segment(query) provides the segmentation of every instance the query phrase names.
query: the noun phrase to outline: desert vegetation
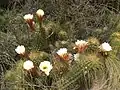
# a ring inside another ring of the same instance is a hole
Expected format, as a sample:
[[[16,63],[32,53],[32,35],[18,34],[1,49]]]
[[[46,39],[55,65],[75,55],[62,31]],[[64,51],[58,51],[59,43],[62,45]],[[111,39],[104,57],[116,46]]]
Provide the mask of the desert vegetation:
[[[120,13],[120,0],[5,0],[0,2],[0,90],[120,90]]]

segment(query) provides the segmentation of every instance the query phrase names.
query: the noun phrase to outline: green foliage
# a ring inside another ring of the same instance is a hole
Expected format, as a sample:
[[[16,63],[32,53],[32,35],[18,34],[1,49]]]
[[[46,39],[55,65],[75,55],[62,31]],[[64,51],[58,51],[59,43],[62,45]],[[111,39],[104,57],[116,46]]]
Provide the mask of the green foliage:
[[[111,44],[117,49],[119,49],[120,45],[120,32],[115,32],[111,35],[110,40],[111,38]]]
[[[77,90],[81,89],[86,90],[90,89],[93,81],[96,77],[97,78],[98,75],[97,74],[101,72],[102,72],[102,63],[98,60],[100,59],[95,56],[96,55],[91,55],[92,54],[88,55],[79,55],[77,62],[78,60],[78,62],[72,66],[70,70],[67,74],[68,75],[66,75],[59,81],[58,81],[57,85],[58,83],[58,87],[59,89],[57,90],[66,90],[73,89]]]
[[[39,65],[41,61],[46,61],[47,60],[48,62],[50,55],[48,53],[40,51],[31,51],[29,55],[30,60],[31,60],[37,65]]]
[[[110,54],[110,57],[106,58],[105,61],[106,71],[107,75],[106,73],[108,79],[107,88],[106,90],[110,90],[119,89],[120,88],[119,83],[120,83],[119,80],[120,70],[119,72],[120,68],[119,70],[120,66],[119,68],[120,64],[119,66],[120,63],[118,58],[115,58],[117,57],[113,54]]]
[[[98,52],[98,48],[100,44],[98,39],[94,37],[89,37],[87,41],[88,41],[89,45],[87,51],[90,52]]]
[[[25,85],[24,75],[23,66],[22,68],[23,64],[23,61],[19,61],[19,63],[18,61],[16,65],[13,69],[12,67],[12,70],[8,71],[7,72],[5,76],[5,80],[8,80],[6,81],[6,85],[5,89],[10,90],[14,90],[15,88],[15,90],[19,89],[17,90],[21,89],[26,90],[22,87]]]

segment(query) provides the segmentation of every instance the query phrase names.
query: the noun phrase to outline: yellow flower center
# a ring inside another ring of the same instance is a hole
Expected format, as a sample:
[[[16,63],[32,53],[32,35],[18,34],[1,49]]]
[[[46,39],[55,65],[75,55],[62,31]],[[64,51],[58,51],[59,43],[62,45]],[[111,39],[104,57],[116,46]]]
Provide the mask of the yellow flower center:
[[[47,66],[44,66],[43,69],[47,69]]]

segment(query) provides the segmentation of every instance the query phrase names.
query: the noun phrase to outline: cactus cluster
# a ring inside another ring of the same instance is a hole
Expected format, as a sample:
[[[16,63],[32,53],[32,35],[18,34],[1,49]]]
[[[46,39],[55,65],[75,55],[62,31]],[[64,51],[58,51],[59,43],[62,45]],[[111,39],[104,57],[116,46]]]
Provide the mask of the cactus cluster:
[[[41,9],[38,9],[35,14],[33,13],[27,14],[22,18],[26,21],[27,27],[26,32],[28,32],[26,36],[27,38],[24,42],[20,43],[14,50],[19,58],[17,58],[17,60],[14,66],[10,69],[6,71],[5,76],[5,85],[6,85],[5,89],[8,90],[92,90],[95,86],[99,90],[118,90],[120,86],[119,78],[120,76],[120,62],[118,56],[117,58],[117,54],[119,51],[119,46],[120,48],[119,39],[120,33],[118,32],[113,33],[110,38],[111,42],[110,43],[106,42],[100,43],[98,39],[94,37],[90,37],[84,40],[76,39],[77,40],[72,39],[69,35],[68,30],[64,29],[60,24],[52,21],[47,21],[45,16],[45,12]],[[96,81],[97,86],[95,84]]]

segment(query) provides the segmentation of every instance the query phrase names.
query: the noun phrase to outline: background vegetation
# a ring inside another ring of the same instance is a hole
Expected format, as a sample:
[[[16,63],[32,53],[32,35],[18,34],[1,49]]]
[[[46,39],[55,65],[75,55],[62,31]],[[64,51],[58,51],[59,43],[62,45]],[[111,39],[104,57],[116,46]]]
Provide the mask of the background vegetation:
[[[8,0],[4,1],[6,2],[0,1],[0,7],[1,5],[0,12],[0,85],[1,90],[59,90],[119,90],[120,88],[119,84],[120,74],[120,46],[120,16],[119,12],[120,8],[120,0]],[[29,81],[25,81],[24,76],[25,76],[22,69],[23,60],[17,55],[14,49],[19,45],[23,44],[27,49],[28,51],[35,50],[43,51],[41,56],[35,60],[40,60],[40,61],[48,59],[47,53],[48,54],[52,53],[61,47],[67,47],[74,55],[74,53],[70,48],[72,47],[71,42],[75,42],[77,39],[90,40],[92,43],[91,48],[88,49],[85,54],[82,54],[79,59],[79,62],[72,65],[69,72],[67,73],[66,67],[63,68],[59,67],[66,75],[60,76],[57,71],[57,75],[53,70],[53,75],[49,78],[42,76],[48,82],[52,78],[53,83],[50,85],[43,80],[42,77],[28,80]],[[49,33],[53,32],[54,34],[48,40],[50,44],[53,44],[53,47],[48,47],[50,51],[46,51],[43,46],[45,44],[39,41],[40,45],[38,47],[37,38],[38,34],[32,35],[31,34],[32,38],[28,37],[29,31],[27,26],[23,18],[25,14],[31,13],[35,14],[35,12],[40,8],[45,11],[45,16],[44,27]],[[103,57],[99,57],[95,54],[97,49],[93,50],[98,43],[97,42],[101,43],[104,42],[109,42],[113,48],[113,52],[111,52],[109,56],[104,63]],[[67,43],[63,45],[60,41],[67,41]],[[96,40],[95,44],[92,42]],[[85,67],[88,67],[87,71]],[[36,38],[36,40],[33,39]],[[46,57],[40,57],[45,56]]]

